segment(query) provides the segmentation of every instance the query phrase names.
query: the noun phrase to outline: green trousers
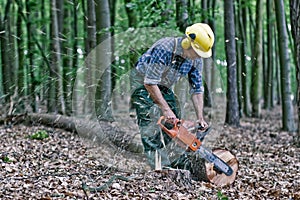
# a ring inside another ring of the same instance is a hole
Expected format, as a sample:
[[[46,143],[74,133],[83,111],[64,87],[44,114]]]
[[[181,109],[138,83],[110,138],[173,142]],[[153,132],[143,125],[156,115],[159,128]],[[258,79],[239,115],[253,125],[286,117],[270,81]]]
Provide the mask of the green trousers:
[[[132,93],[131,100],[132,105],[136,110],[137,118],[142,141],[144,148],[145,154],[147,155],[150,166],[153,168],[154,166],[155,158],[154,160],[155,151],[159,151],[162,159],[162,166],[170,166],[170,161],[167,154],[164,149],[172,140],[166,133],[162,132],[160,128],[157,124],[157,122],[162,113],[159,107],[155,104],[150,95],[144,86],[141,86]],[[159,86],[161,92],[164,98],[178,119],[180,116],[180,110],[177,103],[176,98],[172,90],[167,88],[163,86]],[[166,128],[172,128],[171,126]]]

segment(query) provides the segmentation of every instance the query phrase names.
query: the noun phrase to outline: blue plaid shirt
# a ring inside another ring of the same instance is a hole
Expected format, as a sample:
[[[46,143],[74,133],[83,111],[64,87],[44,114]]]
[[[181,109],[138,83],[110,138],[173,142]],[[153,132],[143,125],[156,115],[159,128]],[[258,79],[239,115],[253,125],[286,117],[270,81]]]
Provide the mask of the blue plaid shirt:
[[[184,59],[181,55],[183,54],[183,50],[181,46],[181,42],[183,38],[166,37],[159,40],[144,54],[140,57],[136,65],[137,71],[143,76],[144,80],[144,84],[149,84],[162,85],[169,88],[175,84],[181,77],[188,75],[188,79],[190,84],[190,93],[203,93],[204,89],[202,85],[202,59],[200,58],[195,60],[187,59],[189,58]],[[177,40],[177,45],[175,41],[175,40]]]

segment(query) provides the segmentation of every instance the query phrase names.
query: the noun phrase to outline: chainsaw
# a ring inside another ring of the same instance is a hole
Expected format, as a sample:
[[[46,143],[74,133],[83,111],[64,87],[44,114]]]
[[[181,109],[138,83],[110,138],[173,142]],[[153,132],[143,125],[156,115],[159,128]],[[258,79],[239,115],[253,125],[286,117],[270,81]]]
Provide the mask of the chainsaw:
[[[165,133],[173,139],[175,139],[178,144],[184,147],[187,147],[187,150],[190,150],[197,153],[208,162],[213,164],[216,171],[220,173],[224,173],[225,175],[230,176],[234,173],[231,167],[225,162],[213,153],[212,152],[211,150],[207,148],[202,145],[202,141],[203,141],[205,136],[209,133],[211,129],[210,127],[204,131],[201,131],[201,127],[194,127],[195,130],[196,128],[196,133],[194,134],[190,132],[187,128],[183,126],[183,120],[175,119],[173,123],[173,128],[169,129],[161,122],[165,119],[163,115],[162,117],[160,117],[157,123]]]

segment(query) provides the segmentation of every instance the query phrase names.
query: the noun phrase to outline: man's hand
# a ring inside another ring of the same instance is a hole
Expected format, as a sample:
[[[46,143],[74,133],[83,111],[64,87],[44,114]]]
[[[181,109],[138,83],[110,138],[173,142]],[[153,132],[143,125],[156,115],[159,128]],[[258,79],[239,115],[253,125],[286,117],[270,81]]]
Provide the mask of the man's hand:
[[[163,111],[163,115],[165,118],[167,122],[172,123],[173,123],[176,118],[176,116],[169,107],[168,108],[164,108]]]
[[[201,130],[205,130],[209,127],[207,123],[204,119],[201,119],[197,121],[199,125],[200,129]]]

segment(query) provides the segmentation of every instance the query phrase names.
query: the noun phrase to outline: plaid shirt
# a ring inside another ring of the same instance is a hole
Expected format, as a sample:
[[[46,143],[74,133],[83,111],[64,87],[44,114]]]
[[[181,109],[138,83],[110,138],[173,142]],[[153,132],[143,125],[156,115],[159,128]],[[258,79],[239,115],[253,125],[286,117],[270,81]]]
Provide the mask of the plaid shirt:
[[[181,55],[183,54],[183,50],[180,44],[183,38],[166,37],[159,40],[144,54],[140,57],[136,65],[137,71],[143,76],[144,80],[144,84],[149,84],[162,85],[169,88],[175,84],[181,77],[188,75],[188,79],[190,84],[190,93],[203,93],[204,89],[202,85],[202,60],[201,58],[194,60],[188,59],[184,59]],[[177,46],[175,41],[175,40],[177,40]]]

